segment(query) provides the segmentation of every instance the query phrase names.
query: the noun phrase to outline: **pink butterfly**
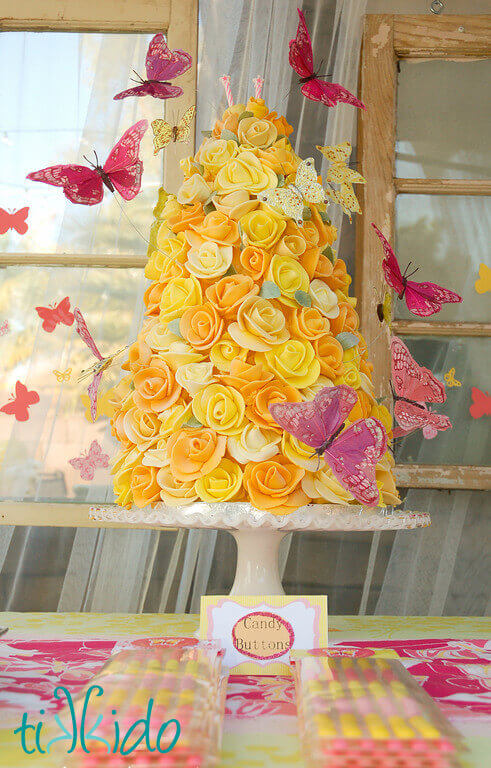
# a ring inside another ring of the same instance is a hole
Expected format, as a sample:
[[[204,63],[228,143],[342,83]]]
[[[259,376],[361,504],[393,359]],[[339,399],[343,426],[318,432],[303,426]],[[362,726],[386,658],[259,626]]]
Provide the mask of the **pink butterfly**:
[[[56,306],[52,305],[48,307],[39,306],[35,308],[39,316],[43,320],[42,329],[49,333],[53,332],[58,324],[62,324],[70,326],[74,323],[74,316],[72,312],[70,312],[70,301],[69,297],[64,297]]]
[[[491,397],[488,392],[484,392],[476,387],[472,387],[471,392],[472,400],[472,404],[469,409],[470,414],[472,418],[477,419],[485,415],[490,416],[491,414]]]
[[[184,73],[191,67],[192,57],[184,51],[179,49],[172,51],[168,48],[163,34],[156,34],[150,42],[146,58],[146,81],[138,74],[139,81],[138,85],[123,91],[114,96],[115,100],[123,99],[129,96],[141,96],[150,95],[155,98],[166,99],[181,96],[184,90],[179,86],[173,85],[167,81]]]
[[[416,429],[421,428],[426,439],[434,438],[438,431],[442,431],[452,427],[450,420],[447,416],[433,412],[427,408],[426,403],[443,403],[446,399],[445,386],[426,368],[419,365],[412,357],[408,349],[399,337],[393,337],[391,341],[391,365],[394,402],[394,414],[400,427],[393,430],[394,437],[401,437]]]
[[[433,283],[427,282],[420,283],[407,279],[418,270],[416,269],[408,275],[406,274],[410,264],[408,264],[403,275],[396,257],[388,241],[376,225],[372,223],[373,228],[382,242],[384,254],[382,265],[386,280],[389,286],[395,290],[399,299],[405,299],[407,307],[412,314],[422,317],[429,316],[440,311],[443,303],[462,303],[462,297],[450,290]]]
[[[33,390],[29,391],[26,386],[17,380],[16,385],[15,396],[11,394],[11,399],[4,406],[0,407],[0,411],[8,415],[14,415],[17,421],[27,421],[29,418],[29,407],[34,404],[38,403],[40,399],[38,393]]]
[[[9,320],[4,320],[0,325],[0,336],[6,335],[10,330]]]
[[[85,452],[84,451],[80,457],[73,458],[69,460],[69,464],[80,471],[80,475],[82,479],[90,481],[94,478],[96,467],[107,468],[109,464],[109,455],[102,452],[102,448],[96,439],[91,444],[89,450]]]
[[[332,387],[325,387],[316,395],[313,401],[298,403],[277,403],[269,406],[269,411],[277,423],[298,440],[315,449],[315,453],[324,458],[339,482],[360,502],[369,506],[378,505],[379,493],[375,477],[375,466],[387,449],[387,436],[381,421],[371,418],[356,421],[343,431],[346,420],[357,401],[357,394],[351,387],[341,385]]]
[[[341,85],[321,80],[313,68],[313,55],[311,38],[305,20],[303,12],[297,8],[299,16],[296,38],[289,41],[289,64],[300,77],[301,91],[308,99],[322,103],[329,107],[336,106],[338,102],[346,103],[365,110],[363,103]]]
[[[140,192],[143,164],[139,158],[139,149],[141,140],[148,126],[148,120],[141,120],[127,130],[111,151],[103,167],[99,165],[96,152],[96,165],[87,160],[92,167],[77,165],[55,165],[26,175],[28,179],[56,186],[61,186],[66,197],[75,204],[94,205],[102,201],[104,193],[104,185],[113,193],[116,189],[125,200],[132,200]]]
[[[10,229],[14,229],[21,235],[25,234],[29,228],[26,220],[29,212],[29,207],[25,207],[18,210],[12,211],[8,211],[0,207],[0,234],[5,234]]]

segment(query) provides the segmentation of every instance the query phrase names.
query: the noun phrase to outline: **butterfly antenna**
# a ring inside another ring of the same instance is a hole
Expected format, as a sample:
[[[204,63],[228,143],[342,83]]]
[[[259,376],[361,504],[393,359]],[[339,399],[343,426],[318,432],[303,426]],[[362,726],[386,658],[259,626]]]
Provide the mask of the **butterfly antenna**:
[[[98,157],[96,150],[94,150],[94,153],[96,161],[96,165],[99,166],[99,162]]]
[[[419,267],[416,267],[413,271],[406,275],[404,276],[407,278],[409,278],[416,273],[419,269]]]
[[[404,278],[406,277],[408,269],[409,269],[412,263],[410,260],[406,266],[406,267],[402,276]]]

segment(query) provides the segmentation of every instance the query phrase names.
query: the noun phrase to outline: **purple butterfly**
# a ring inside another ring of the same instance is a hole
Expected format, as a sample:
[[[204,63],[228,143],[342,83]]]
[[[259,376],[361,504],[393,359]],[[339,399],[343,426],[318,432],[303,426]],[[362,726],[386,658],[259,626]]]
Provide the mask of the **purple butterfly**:
[[[376,484],[375,469],[377,463],[385,453],[387,446],[387,435],[381,422],[372,418],[358,420],[344,430],[345,422],[357,401],[357,395],[354,389],[345,385],[323,388],[315,397],[313,401],[298,403],[277,403],[269,406],[269,411],[278,424],[298,440],[315,449],[315,453],[324,458],[338,480],[359,502],[368,506],[376,506],[379,501],[379,491]]]
[[[181,96],[184,90],[179,86],[173,85],[167,81],[184,73],[191,67],[192,57],[184,51],[179,49],[172,51],[168,48],[163,34],[159,33],[154,36],[150,42],[146,58],[146,73],[148,79],[144,80],[139,74],[139,84],[115,95],[113,100],[119,100],[131,96],[141,96],[150,95],[155,98],[166,99]]]

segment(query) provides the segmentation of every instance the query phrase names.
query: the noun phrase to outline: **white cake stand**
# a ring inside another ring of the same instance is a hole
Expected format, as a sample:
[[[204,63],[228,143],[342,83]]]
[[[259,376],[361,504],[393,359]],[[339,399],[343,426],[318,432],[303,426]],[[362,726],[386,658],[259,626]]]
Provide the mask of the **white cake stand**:
[[[316,504],[307,505],[288,515],[276,516],[268,512],[258,510],[247,503],[230,502],[211,504],[203,502],[195,502],[185,507],[170,507],[161,503],[153,508],[122,508],[116,505],[91,506],[88,515],[93,521],[132,524],[139,528],[147,527],[225,529],[231,532],[237,543],[237,567],[231,594],[238,595],[284,594],[280,577],[278,563],[279,546],[284,536],[291,531],[368,531],[407,530],[429,526],[431,521],[427,513],[396,511],[391,507],[366,507],[354,505]]]

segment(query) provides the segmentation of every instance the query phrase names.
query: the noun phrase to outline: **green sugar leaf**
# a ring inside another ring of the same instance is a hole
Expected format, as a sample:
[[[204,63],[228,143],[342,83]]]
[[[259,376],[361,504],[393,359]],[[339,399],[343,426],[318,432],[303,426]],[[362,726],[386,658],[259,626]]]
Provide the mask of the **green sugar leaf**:
[[[327,246],[323,251],[322,253],[327,257],[332,264],[334,264],[336,260],[336,257],[331,247],[332,246]]]
[[[223,129],[221,133],[221,138],[225,140],[232,140],[239,144],[239,140],[237,135],[227,129]]]
[[[203,208],[205,215],[206,215],[216,210],[213,202],[211,198],[209,198],[204,205]]]
[[[312,214],[312,213],[310,208],[305,206],[303,209],[303,211],[302,216],[304,221],[306,221],[311,220]]]
[[[335,337],[342,346],[344,350],[350,349],[358,345],[359,341],[358,337],[353,334],[349,332],[342,332]]]
[[[210,138],[212,135],[212,131],[210,130],[202,130],[201,133],[205,138]]]
[[[329,225],[331,224],[331,221],[327,213],[328,212],[322,211],[318,213],[320,213],[320,217],[323,222]]]
[[[178,318],[177,318],[167,323],[167,326],[169,330],[170,331],[174,334],[182,338],[182,335],[179,328],[180,319]]]
[[[190,417],[190,418],[183,426],[191,428],[201,428],[203,425],[193,416]]]
[[[277,174],[278,181],[277,185],[279,186],[277,187],[284,187],[285,185],[285,176],[282,174]]]
[[[278,298],[281,294],[280,288],[272,281],[265,281],[262,286],[260,290],[259,294],[262,298],[271,299]]]
[[[241,113],[238,119],[239,122],[243,119],[245,118],[254,117],[253,113],[249,111],[245,111]]]
[[[232,275],[237,274],[237,271],[233,264],[232,263],[226,272],[225,272],[223,276],[228,276]]]
[[[296,300],[301,306],[306,307],[311,307],[312,301],[311,296],[306,292],[302,290],[297,290],[294,295]]]

